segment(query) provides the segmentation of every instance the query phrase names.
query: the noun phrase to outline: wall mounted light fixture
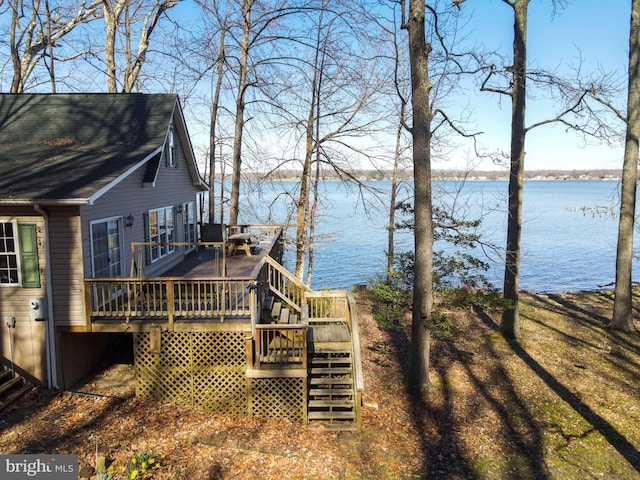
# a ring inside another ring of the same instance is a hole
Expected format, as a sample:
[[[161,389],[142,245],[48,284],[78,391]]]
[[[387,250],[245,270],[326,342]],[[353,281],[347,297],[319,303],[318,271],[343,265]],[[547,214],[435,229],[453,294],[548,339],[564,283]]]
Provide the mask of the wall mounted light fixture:
[[[125,220],[125,227],[128,228],[132,227],[132,226],[134,222],[134,218],[132,214],[130,212],[129,214]]]

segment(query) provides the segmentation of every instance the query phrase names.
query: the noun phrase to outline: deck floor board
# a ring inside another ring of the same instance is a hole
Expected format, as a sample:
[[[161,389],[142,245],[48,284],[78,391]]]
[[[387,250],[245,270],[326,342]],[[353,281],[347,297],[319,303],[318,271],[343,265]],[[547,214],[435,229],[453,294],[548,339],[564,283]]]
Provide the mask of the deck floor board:
[[[203,278],[214,276],[216,270],[215,265],[215,249],[205,247],[192,254],[187,256],[184,260],[174,267],[166,272],[163,276],[168,277]],[[252,256],[248,256],[242,251],[238,251],[232,255],[226,257],[227,277],[246,277],[251,275],[261,259],[269,253],[268,245],[257,245]]]
[[[327,325],[310,325],[309,328],[308,337],[309,341],[318,343],[341,342],[350,342],[351,338],[347,324],[329,324]]]

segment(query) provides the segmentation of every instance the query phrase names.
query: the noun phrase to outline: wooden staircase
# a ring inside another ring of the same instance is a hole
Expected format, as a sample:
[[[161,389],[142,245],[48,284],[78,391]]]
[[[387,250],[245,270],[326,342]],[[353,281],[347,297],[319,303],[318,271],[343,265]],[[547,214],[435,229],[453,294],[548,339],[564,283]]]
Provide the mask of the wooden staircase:
[[[325,428],[337,430],[357,431],[356,395],[354,383],[353,364],[350,349],[342,349],[329,352],[319,352],[313,353],[310,362],[308,413],[308,421],[323,423]]]
[[[18,374],[14,374],[11,370],[5,366],[1,366],[0,369],[0,411],[29,391],[33,386]]]
[[[346,293],[340,291],[317,294],[296,283],[295,277],[291,278],[287,288],[274,288],[273,273],[269,273],[270,292],[263,302],[261,323],[285,327],[294,327],[302,320],[301,328],[304,341],[295,330],[284,330],[269,334],[267,329],[258,329],[272,336],[260,341],[260,350],[266,363],[278,363],[270,358],[285,359],[289,364],[293,358],[287,352],[292,349],[302,355],[305,361],[302,365],[307,378],[307,422],[321,424],[325,429],[361,432],[361,394],[363,387],[361,365],[359,358],[359,339],[355,317],[355,304]],[[306,294],[301,296],[299,303],[286,296],[281,292],[297,292],[293,285]],[[280,272],[281,266],[273,266],[274,271]]]

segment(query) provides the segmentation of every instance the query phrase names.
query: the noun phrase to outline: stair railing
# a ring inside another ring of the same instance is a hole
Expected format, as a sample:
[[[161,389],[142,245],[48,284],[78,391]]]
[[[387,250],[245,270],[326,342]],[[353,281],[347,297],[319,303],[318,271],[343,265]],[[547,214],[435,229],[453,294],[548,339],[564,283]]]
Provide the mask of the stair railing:
[[[361,426],[362,393],[364,390],[364,380],[361,353],[360,341],[358,323],[355,299],[351,293],[347,293],[348,311],[348,323],[352,337],[352,357],[354,361],[353,368],[355,396],[356,427],[358,432],[361,432]]]
[[[285,302],[301,315],[303,308],[306,304],[306,293],[311,291],[307,286],[275,260],[268,256],[263,258],[263,264],[267,271],[267,282],[270,291]]]

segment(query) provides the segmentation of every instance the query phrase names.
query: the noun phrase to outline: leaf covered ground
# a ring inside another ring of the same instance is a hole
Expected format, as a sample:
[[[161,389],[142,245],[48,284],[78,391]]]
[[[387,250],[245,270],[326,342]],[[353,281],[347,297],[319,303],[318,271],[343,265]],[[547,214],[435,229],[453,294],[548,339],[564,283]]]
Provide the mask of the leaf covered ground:
[[[433,338],[431,379],[434,390],[420,398],[411,398],[402,387],[409,329],[391,332],[380,329],[368,313],[365,299],[359,298],[359,315],[365,382],[362,433],[334,432],[315,425],[302,425],[283,419],[239,418],[220,416],[133,396],[132,366],[124,364],[111,365],[70,392],[35,391],[0,413],[0,453],[77,453],[81,466],[94,466],[96,446],[118,478],[123,478],[121,469],[136,452],[151,453],[160,465],[149,478],[164,479],[406,479],[410,478],[459,479],[541,479],[640,478],[640,335],[617,332],[605,328],[613,304],[608,292],[553,295],[527,295],[521,311],[524,339],[520,346],[506,341],[498,331],[498,316],[470,311],[452,312],[450,334]]]

